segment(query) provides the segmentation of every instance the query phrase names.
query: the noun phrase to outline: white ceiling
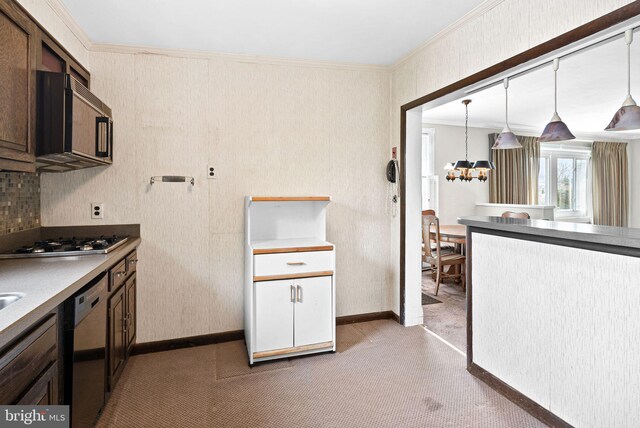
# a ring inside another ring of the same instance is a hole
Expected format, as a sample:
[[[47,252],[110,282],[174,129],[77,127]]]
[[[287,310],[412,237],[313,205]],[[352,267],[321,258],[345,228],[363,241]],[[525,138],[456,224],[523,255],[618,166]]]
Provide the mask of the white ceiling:
[[[392,64],[479,5],[484,0],[306,0],[179,0],[61,0],[71,15],[94,43],[144,46],[160,48],[196,50],[287,58],[383,65]]]
[[[561,61],[558,76],[558,114],[575,135],[587,139],[640,139],[640,132],[611,133],[603,131],[626,97],[626,46],[623,38],[619,37],[605,44],[580,52]],[[536,135],[540,134],[553,115],[553,73],[551,63],[549,65],[511,80],[509,86],[509,122],[512,129]],[[469,106],[469,126],[492,128],[504,127],[505,107],[504,89],[501,84],[423,112],[424,122],[464,125],[464,107],[460,100],[469,97],[473,101]],[[632,51],[632,93],[640,103],[640,34],[636,33]]]

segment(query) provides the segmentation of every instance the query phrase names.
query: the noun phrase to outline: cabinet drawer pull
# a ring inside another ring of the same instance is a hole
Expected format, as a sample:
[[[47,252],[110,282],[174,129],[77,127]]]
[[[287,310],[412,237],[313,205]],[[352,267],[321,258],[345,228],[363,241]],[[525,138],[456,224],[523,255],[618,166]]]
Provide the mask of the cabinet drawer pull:
[[[296,293],[295,291],[295,287],[294,285],[290,285],[290,298],[291,302],[295,302],[295,297]]]
[[[297,290],[296,292],[297,298],[297,302],[302,303],[302,287],[299,285],[297,285],[296,290]]]
[[[306,265],[306,263],[301,261],[297,261],[299,262],[287,262],[287,265],[292,266],[299,266]]]
[[[132,265],[135,264],[137,264],[138,260],[139,259],[133,259],[128,262]]]
[[[127,274],[127,272],[125,271],[119,271],[115,273],[115,277],[118,278],[123,277],[121,276],[126,276]]]

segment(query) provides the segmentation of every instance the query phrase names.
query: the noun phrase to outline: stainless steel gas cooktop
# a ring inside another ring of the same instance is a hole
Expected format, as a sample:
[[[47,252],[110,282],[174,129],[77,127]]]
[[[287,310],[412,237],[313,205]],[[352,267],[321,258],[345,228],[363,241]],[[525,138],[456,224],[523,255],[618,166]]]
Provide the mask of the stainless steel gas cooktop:
[[[126,242],[129,237],[113,235],[109,237],[102,236],[95,238],[66,238],[50,239],[38,241],[29,246],[24,246],[8,252],[0,254],[0,259],[28,258],[43,257],[57,257],[96,254],[105,254],[113,250]]]

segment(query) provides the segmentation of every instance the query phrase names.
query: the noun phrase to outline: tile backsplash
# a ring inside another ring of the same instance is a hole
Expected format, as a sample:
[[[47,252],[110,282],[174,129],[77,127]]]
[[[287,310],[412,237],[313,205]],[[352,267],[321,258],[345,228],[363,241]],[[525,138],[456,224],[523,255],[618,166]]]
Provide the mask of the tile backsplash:
[[[4,172],[0,171],[0,236],[11,233],[39,227],[41,210],[40,205],[40,179],[39,175],[34,173]]]

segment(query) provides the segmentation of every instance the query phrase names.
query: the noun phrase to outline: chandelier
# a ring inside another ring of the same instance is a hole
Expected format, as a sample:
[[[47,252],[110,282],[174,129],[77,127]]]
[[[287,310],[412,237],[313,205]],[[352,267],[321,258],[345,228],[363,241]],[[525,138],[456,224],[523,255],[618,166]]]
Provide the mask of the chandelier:
[[[468,159],[468,106],[471,102],[471,99],[466,99],[461,102],[465,105],[465,159],[452,163],[447,163],[444,168],[448,172],[445,179],[452,182],[458,179],[461,181],[471,182],[474,178],[482,182],[486,181],[488,178],[488,171],[496,169],[492,161],[482,160],[474,162],[470,162]]]

